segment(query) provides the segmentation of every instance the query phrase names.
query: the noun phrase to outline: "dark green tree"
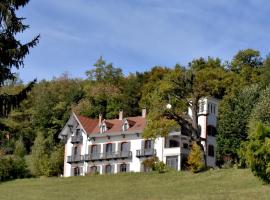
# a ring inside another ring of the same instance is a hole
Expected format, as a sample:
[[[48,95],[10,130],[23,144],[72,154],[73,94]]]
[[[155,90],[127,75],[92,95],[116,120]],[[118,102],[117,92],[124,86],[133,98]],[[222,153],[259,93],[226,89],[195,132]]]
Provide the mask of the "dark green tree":
[[[231,161],[236,162],[238,161],[238,157],[237,152],[240,147],[241,142],[246,141],[248,134],[248,124],[250,115],[255,104],[258,100],[260,95],[260,89],[259,85],[253,85],[245,88],[240,91],[233,96],[228,96],[221,102],[219,112],[218,126],[217,145],[217,157],[220,164],[227,160]]]
[[[34,47],[38,43],[39,39],[39,35],[29,42],[23,44],[16,38],[17,34],[24,32],[29,26],[23,23],[24,18],[16,16],[16,11],[27,4],[30,0],[2,0],[0,3],[0,88],[6,80],[16,78],[14,73],[12,72],[12,68],[16,68],[18,69],[24,65],[23,61],[25,57],[29,52],[30,48]],[[26,93],[30,90],[33,84],[26,88],[20,92],[16,95],[0,95],[0,115],[6,116],[12,107],[18,106],[18,103],[26,97]]]

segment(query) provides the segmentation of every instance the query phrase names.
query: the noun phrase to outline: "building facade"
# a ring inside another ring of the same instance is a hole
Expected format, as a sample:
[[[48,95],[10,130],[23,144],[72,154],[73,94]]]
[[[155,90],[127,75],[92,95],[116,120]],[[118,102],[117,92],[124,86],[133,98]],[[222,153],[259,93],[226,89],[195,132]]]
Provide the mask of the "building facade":
[[[143,108],[141,116],[133,117],[123,117],[123,111],[119,111],[119,118],[107,120],[100,115],[98,119],[92,119],[72,113],[67,123],[59,135],[59,138],[65,140],[64,173],[64,177],[83,175],[90,173],[109,174],[121,172],[146,172],[152,170],[143,165],[143,161],[155,156],[172,168],[179,170],[183,169],[188,155],[191,141],[189,136],[182,134],[180,130],[176,130],[169,133],[167,137],[158,137],[154,140],[146,139],[142,138],[142,133],[146,125],[146,110]],[[216,159],[216,140],[215,136],[218,111],[218,100],[208,97],[200,100],[198,119],[198,123],[201,131],[202,144],[204,148],[207,166],[211,167],[215,167]]]

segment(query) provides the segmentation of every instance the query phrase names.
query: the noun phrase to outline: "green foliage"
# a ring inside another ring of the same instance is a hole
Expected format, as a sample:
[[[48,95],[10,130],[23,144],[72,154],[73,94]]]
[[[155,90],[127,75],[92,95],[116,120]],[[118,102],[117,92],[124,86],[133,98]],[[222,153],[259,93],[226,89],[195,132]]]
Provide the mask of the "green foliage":
[[[145,167],[154,170],[152,171],[156,171],[160,173],[164,173],[169,171],[169,170],[167,166],[164,162],[160,161],[159,161],[158,157],[154,157],[146,159],[141,163],[145,166]]]
[[[217,157],[220,164],[229,160],[233,162],[237,162],[238,158],[237,154],[237,150],[239,149],[241,142],[246,141],[248,134],[248,123],[250,115],[255,104],[254,102],[257,102],[260,94],[260,87],[257,85],[253,85],[243,89],[234,96],[230,96],[222,101],[219,108],[218,130],[217,141]]]
[[[38,133],[33,146],[32,149],[30,160],[31,160],[31,164],[30,168],[33,175],[37,176],[41,176],[44,175],[48,176],[50,175],[49,156],[47,152],[46,143],[44,136],[42,133]]]
[[[188,160],[188,164],[190,169],[193,173],[197,173],[203,171],[205,169],[204,154],[204,153],[201,147],[195,142],[193,142],[192,145],[191,149],[189,153]]]
[[[270,96],[270,86],[267,87],[267,88],[263,90],[260,94],[260,97],[256,103],[253,110],[252,111],[250,118],[251,122],[256,121],[262,122],[268,126],[270,126],[270,100],[269,102]]]
[[[250,127],[249,137],[249,141],[243,144],[244,148],[242,151],[242,153],[244,156],[246,164],[250,167],[255,176],[257,176],[264,181],[268,183],[270,182],[270,147],[269,149],[270,143],[270,127],[265,125],[260,122],[259,123],[253,122]]]
[[[18,139],[20,140],[17,140],[15,144],[14,155],[21,158],[24,158],[26,152],[23,141],[22,142],[22,138]]]
[[[24,159],[19,157],[9,156],[0,156],[0,182],[14,179],[21,178],[29,177],[30,175],[28,170],[27,169],[26,163]]]
[[[0,30],[0,44],[1,50],[0,65],[0,85],[2,85],[5,80],[15,78],[14,73],[11,71],[12,67],[18,68],[24,64],[23,60],[25,56],[29,53],[29,49],[35,46],[38,42],[39,36],[35,37],[34,39],[27,43],[23,44],[18,40],[16,38],[17,34],[25,31],[30,26],[23,24],[24,18],[18,17],[16,15],[16,11],[20,8],[26,5],[30,0],[6,0],[0,2],[0,21],[1,25]]]

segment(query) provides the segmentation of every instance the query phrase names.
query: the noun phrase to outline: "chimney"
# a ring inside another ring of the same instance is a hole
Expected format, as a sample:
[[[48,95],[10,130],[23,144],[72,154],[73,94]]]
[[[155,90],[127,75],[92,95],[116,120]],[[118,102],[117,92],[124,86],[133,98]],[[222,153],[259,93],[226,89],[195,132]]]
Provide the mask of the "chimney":
[[[122,108],[119,112],[119,120],[123,120],[123,111]]]
[[[142,117],[145,118],[146,118],[146,113],[147,115],[146,108],[143,108],[142,111]]]
[[[102,119],[102,114],[100,112],[99,117],[99,127],[101,125]]]

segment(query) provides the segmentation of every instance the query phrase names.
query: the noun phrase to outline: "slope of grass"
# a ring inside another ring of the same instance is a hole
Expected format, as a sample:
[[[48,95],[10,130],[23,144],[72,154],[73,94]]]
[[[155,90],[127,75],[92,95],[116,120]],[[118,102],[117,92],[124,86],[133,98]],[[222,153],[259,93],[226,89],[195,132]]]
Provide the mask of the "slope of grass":
[[[106,200],[115,199],[123,199],[127,200],[134,199],[151,199],[155,200],[164,199],[198,199],[202,200],[219,199],[253,199],[270,199],[270,186],[264,185],[247,170],[226,169],[228,170],[218,170],[208,171],[204,173],[196,174],[192,174],[188,172],[171,172],[163,174],[151,173],[136,173],[112,175],[102,175],[86,177],[56,178],[44,178],[17,180],[0,184],[0,200],[6,200],[75,200],[102,199]]]

